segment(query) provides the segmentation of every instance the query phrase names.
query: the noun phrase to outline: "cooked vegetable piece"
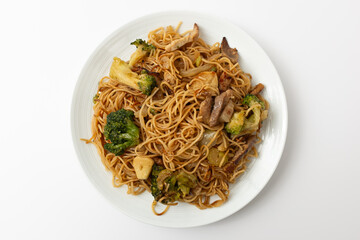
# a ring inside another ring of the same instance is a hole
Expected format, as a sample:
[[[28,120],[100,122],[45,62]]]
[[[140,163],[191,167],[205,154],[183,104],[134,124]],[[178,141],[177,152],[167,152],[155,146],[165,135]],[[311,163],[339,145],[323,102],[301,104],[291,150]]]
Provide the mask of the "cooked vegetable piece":
[[[251,133],[257,130],[259,126],[261,119],[265,119],[268,111],[264,110],[266,113],[262,114],[262,110],[265,109],[264,103],[258,99],[255,95],[249,94],[244,97],[243,104],[246,105],[252,109],[250,114],[248,114],[248,117],[245,117],[245,111],[241,111],[233,114],[233,115],[229,123],[225,127],[227,132],[234,135]]]
[[[224,154],[226,153],[222,151],[220,151],[216,148],[214,148],[214,147],[209,149],[209,153],[207,157],[209,163],[212,165],[216,166],[221,167],[225,164],[226,164],[228,160],[228,156]]]
[[[246,95],[243,101],[244,104],[252,108],[252,113],[249,117],[245,119],[244,125],[242,131],[247,132],[251,132],[256,131],[259,127],[260,122],[261,118],[261,113],[262,109],[265,109],[265,106],[263,102],[258,99],[255,95],[249,94],[247,95]]]
[[[216,140],[215,142],[214,138],[216,134],[216,131],[207,129],[204,132],[203,137],[200,142],[199,144],[200,146],[204,145],[208,145],[212,140],[212,143],[207,147],[211,147],[215,145],[216,144]]]
[[[192,175],[193,174],[188,174],[183,171],[179,171],[173,172],[158,165],[154,165],[152,169],[151,178],[151,191],[154,198],[157,202],[160,198],[162,203],[166,203],[173,202],[179,200],[181,196],[184,197],[191,192],[189,191],[196,186],[197,180],[196,176]]]
[[[193,174],[188,174],[183,171],[181,171],[177,174],[176,179],[179,193],[181,191],[183,197],[189,194],[191,188],[193,188],[196,186],[197,180],[196,176],[192,175]]]
[[[160,190],[162,190],[164,185],[164,181],[173,174],[172,173],[169,169],[165,169],[160,172],[156,181],[157,181],[157,185]]]
[[[162,191],[158,188],[157,181],[158,176],[161,171],[165,168],[159,165],[155,164],[152,166],[151,179],[151,193],[156,201],[157,200],[161,197]]]
[[[239,112],[235,112],[231,118],[229,123],[226,124],[225,128],[227,132],[231,134],[236,135],[240,133],[243,127],[245,120],[245,111],[241,111]]]
[[[119,58],[115,57],[114,59],[111,67],[109,76],[113,79],[118,81],[121,83],[131,87],[138,90],[142,92],[146,95],[150,95],[154,87],[156,87],[156,82],[155,77],[148,74],[146,70],[142,70],[140,74],[138,74],[132,71],[130,65],[125,62]]]
[[[229,140],[228,142],[227,138],[223,138],[219,146],[217,146],[217,148],[219,151],[223,151],[224,152],[228,149],[229,145]]]
[[[122,155],[127,148],[135,146],[139,143],[139,130],[137,126],[133,123],[134,114],[132,111],[123,109],[118,110],[118,111],[110,113],[107,117],[107,122],[104,128],[104,135],[106,140],[112,142],[104,144],[104,148],[108,151],[113,153],[118,156]]]
[[[256,104],[260,104],[261,108],[261,109],[265,109],[265,105],[264,102],[262,102],[259,98],[252,94],[247,94],[244,99],[243,101],[243,105],[244,104],[248,106],[251,107]]]
[[[148,178],[152,170],[152,165],[153,167],[154,162],[151,158],[138,156],[134,158],[133,162],[133,166],[135,170],[136,175],[138,179],[142,179],[144,180]]]
[[[202,57],[200,56],[198,56],[195,62],[196,67],[199,67],[202,61]]]
[[[131,67],[133,67],[135,63],[139,62],[140,60],[149,55],[151,51],[157,49],[151,44],[149,44],[145,41],[141,39],[136,39],[135,41],[131,43],[131,45],[135,45],[137,49],[136,50],[131,56],[130,58],[129,65]]]
[[[180,71],[180,75],[183,77],[191,77],[196,75],[202,72],[210,70],[213,66],[212,64],[204,64],[204,65],[194,68],[186,70],[182,70]]]
[[[201,92],[205,92],[210,95],[215,96],[217,93],[216,89],[218,88],[218,80],[217,75],[215,72],[209,71],[204,71],[206,72],[202,72],[195,77],[194,77],[189,86],[189,88],[193,89],[195,91],[199,91],[201,88]],[[211,87],[211,89],[202,89],[203,87]]]

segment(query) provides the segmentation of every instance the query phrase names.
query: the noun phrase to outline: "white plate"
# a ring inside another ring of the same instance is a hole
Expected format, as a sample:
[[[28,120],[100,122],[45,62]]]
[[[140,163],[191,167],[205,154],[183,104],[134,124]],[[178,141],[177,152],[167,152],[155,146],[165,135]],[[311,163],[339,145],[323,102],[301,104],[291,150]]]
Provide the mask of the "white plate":
[[[278,74],[270,59],[259,45],[243,31],[231,23],[211,16],[192,12],[185,12],[163,12],[142,17],[121,27],[111,35],[104,40],[87,61],[80,75],[74,91],[71,112],[71,126],[74,145],[80,162],[84,170],[91,181],[101,193],[113,204],[124,213],[138,220],[155,225],[169,227],[188,227],[204,225],[220,220],[234,213],[245,206],[263,189],[275,170],[281,157],[286,138],[287,126],[287,108],[285,94]],[[180,31],[191,29],[195,22],[199,25],[201,37],[209,44],[220,42],[223,36],[227,36],[230,46],[238,48],[240,56],[240,64],[244,71],[252,74],[254,83],[262,82],[266,87],[263,95],[270,103],[270,112],[262,131],[261,136],[264,141],[258,147],[260,153],[259,157],[253,160],[248,170],[236,183],[231,186],[231,192],[228,201],[220,207],[204,210],[200,210],[192,205],[181,203],[177,206],[171,207],[165,215],[159,217],[152,214],[151,205],[153,198],[150,193],[144,193],[138,196],[128,195],[126,186],[119,188],[114,188],[111,181],[112,177],[110,172],[106,171],[94,146],[90,144],[86,144],[79,138],[89,138],[91,134],[92,99],[97,89],[98,81],[104,76],[108,74],[113,57],[118,56],[123,59],[128,59],[135,48],[129,44],[137,38],[147,39],[148,32],[161,26],[171,25],[176,26],[179,21],[184,21]]]

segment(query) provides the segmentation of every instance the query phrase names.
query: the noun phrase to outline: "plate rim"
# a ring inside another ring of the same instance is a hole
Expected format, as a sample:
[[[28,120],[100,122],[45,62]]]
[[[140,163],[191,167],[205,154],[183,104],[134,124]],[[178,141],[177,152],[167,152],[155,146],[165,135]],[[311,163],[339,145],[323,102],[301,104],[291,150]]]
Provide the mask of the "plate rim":
[[[266,52],[251,36],[240,27],[228,20],[216,15],[211,15],[206,13],[186,10],[174,10],[170,11],[161,11],[150,13],[134,19],[122,25],[115,30],[101,41],[93,51],[84,64],[78,77],[73,91],[71,104],[70,121],[72,140],[78,161],[80,164],[87,177],[103,198],[113,206],[125,215],[144,223],[160,227],[179,228],[186,228],[202,226],[220,221],[234,214],[246,206],[258,196],[261,191],[265,188],[277,168],[283,154],[287,137],[288,129],[288,111],[286,95],[284,89],[281,79],[275,66]],[[282,106],[283,113],[282,122],[283,120],[282,131],[283,134],[280,139],[280,146],[277,155],[274,159],[277,159],[271,170],[271,174],[263,182],[261,186],[252,197],[247,200],[243,206],[241,206],[228,214],[221,215],[215,219],[209,218],[211,220],[204,221],[198,224],[188,225],[184,226],[168,224],[160,224],[154,222],[146,221],[146,218],[142,218],[134,215],[131,215],[115,204],[113,202],[103,191],[101,187],[90,174],[90,172],[87,165],[81,160],[82,156],[79,149],[77,147],[76,143],[79,139],[75,134],[75,124],[76,122],[74,116],[76,111],[75,106],[76,93],[79,91],[80,85],[80,80],[85,74],[86,70],[100,49],[104,47],[107,42],[133,24],[143,21],[151,17],[159,17],[163,15],[187,15],[198,16],[205,19],[211,18],[214,21],[223,23],[236,29],[241,32],[244,36],[248,37],[251,41],[262,53],[272,65],[280,92],[283,99]]]

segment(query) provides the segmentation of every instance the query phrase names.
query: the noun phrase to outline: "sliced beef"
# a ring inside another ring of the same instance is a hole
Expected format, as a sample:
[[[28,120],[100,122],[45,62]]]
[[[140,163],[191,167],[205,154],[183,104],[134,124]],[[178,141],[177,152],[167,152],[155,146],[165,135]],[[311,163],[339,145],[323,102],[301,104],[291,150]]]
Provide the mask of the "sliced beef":
[[[213,127],[217,125],[218,123],[219,118],[223,110],[228,103],[232,94],[232,90],[227,90],[227,91],[222,93],[218,96],[215,99],[213,110],[212,110],[209,123],[210,127]]]
[[[260,83],[259,84],[258,83],[250,93],[251,94],[256,95],[260,93],[264,88],[264,85]]]
[[[202,122],[209,124],[211,113],[212,106],[213,104],[213,100],[211,96],[207,96],[205,100],[200,104],[199,114],[202,118]]]
[[[221,114],[219,118],[219,122],[229,122],[233,114],[234,110],[234,108],[235,104],[230,100],[226,106],[225,105],[224,109]]]

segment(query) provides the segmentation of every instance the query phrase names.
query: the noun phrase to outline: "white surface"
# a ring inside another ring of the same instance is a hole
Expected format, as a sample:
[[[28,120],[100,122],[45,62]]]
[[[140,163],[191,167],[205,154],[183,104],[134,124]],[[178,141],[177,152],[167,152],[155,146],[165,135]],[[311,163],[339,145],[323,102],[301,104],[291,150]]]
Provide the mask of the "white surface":
[[[81,164],[89,178],[104,196],[124,213],[141,221],[158,226],[171,227],[188,227],[199,226],[214,222],[229,216],[243,207],[248,203],[261,191],[272,175],[280,159],[285,143],[288,118],[284,90],[276,70],[266,54],[246,33],[230,22],[215,18],[214,16],[185,11],[168,11],[142,17],[121,27],[102,42],[88,60],[81,73],[74,92],[71,114],[71,126],[74,145]],[[128,60],[135,47],[128,44],[134,39],[140,38],[147,39],[148,32],[165,24],[176,26],[180,19],[184,22],[178,31],[183,32],[192,28],[194,23],[198,23],[201,37],[210,45],[221,40],[225,35],[232,46],[236,47],[241,54],[240,63],[244,70],[251,73],[255,84],[261,81],[266,87],[262,95],[270,102],[271,109],[269,116],[262,129],[261,136],[263,141],[258,147],[259,157],[255,159],[242,177],[239,182],[230,186],[230,196],[226,204],[218,208],[214,208],[203,211],[191,205],[180,203],[176,207],[172,207],[163,217],[155,216],[150,208],[153,198],[150,193],[145,193],[138,196],[130,196],[126,194],[127,186],[120,189],[112,187],[112,174],[104,169],[95,146],[82,142],[80,138],[91,137],[91,118],[93,114],[93,104],[91,100],[97,90],[99,79],[108,75],[112,60],[116,56]],[[215,25],[221,27],[221,31],[214,29]]]
[[[248,239],[359,239],[360,197],[360,150],[358,137],[360,132],[359,94],[360,18],[358,1],[254,1],[226,2],[231,7],[221,6],[225,1],[209,1],[205,5],[190,0],[172,5],[166,1],[148,6],[139,6],[129,3],[125,7],[118,1],[64,1],[53,3],[43,1],[1,2],[0,7],[1,42],[0,47],[1,94],[2,108],[0,120],[2,128],[0,136],[1,161],[0,176],[0,239],[154,239],[201,239],[219,239],[225,236]],[[250,204],[229,218],[207,226],[187,229],[167,229],[141,223],[128,217],[109,204],[95,189],[88,180],[81,168],[72,145],[70,129],[70,103],[75,83],[86,60],[98,44],[108,35],[124,23],[151,12],[178,9],[198,10],[226,18],[246,31],[262,46],[275,64],[285,88],[289,110],[289,125],[287,142],[282,159],[275,173],[266,187]]]

